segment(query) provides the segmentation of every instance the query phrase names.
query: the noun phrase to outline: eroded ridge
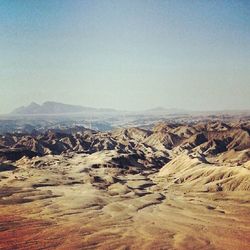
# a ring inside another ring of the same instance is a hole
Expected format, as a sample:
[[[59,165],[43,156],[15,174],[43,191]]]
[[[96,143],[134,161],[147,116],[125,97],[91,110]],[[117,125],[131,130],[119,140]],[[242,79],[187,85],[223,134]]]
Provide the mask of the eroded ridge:
[[[149,130],[138,128],[119,129],[109,132],[99,132],[86,129],[80,132],[69,133],[48,131],[41,134],[7,134],[0,137],[1,152],[0,179],[0,249],[247,249],[250,244],[249,232],[250,208],[250,197],[249,122],[204,122],[187,125],[159,123]]]

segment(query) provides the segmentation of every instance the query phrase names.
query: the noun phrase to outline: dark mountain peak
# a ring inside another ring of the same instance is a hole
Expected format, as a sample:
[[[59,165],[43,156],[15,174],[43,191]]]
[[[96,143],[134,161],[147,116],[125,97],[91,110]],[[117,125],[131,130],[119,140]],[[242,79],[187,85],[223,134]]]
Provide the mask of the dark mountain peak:
[[[35,102],[31,102],[29,105],[29,107],[40,107],[40,105]]]
[[[86,107],[78,105],[67,104],[51,101],[47,101],[42,104],[43,105],[36,104],[38,103],[33,102],[27,106],[23,106],[16,109],[11,112],[11,115],[52,115],[50,114],[57,115],[61,115],[65,114],[67,115],[72,114],[83,113],[90,114],[88,113],[103,112],[101,113],[106,112],[106,113],[111,112],[116,112],[115,110],[109,109],[103,109],[105,108],[99,109],[90,107]]]

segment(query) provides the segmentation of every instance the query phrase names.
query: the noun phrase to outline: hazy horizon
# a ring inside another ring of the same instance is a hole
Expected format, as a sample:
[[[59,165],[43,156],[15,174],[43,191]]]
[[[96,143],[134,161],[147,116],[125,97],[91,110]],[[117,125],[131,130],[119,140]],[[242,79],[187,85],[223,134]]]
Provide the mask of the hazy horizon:
[[[0,114],[5,114],[20,106],[25,106],[34,101],[40,104],[46,101],[53,101],[70,104],[101,108],[112,108],[122,110],[143,110],[158,107],[192,110],[250,110],[250,3],[246,1],[143,1],[138,0],[134,1],[66,1],[36,1],[0,0],[0,73]]]
[[[77,105],[73,103],[53,102],[55,101],[53,101],[48,100],[41,103],[36,102],[32,102],[27,105],[24,105],[16,107],[8,113],[0,114],[0,116],[3,115],[3,116],[12,113],[13,110],[14,112],[16,108],[27,107],[32,104],[35,104],[42,105],[47,102],[51,102],[56,103],[70,105],[80,106],[88,108],[105,109],[113,109],[119,111],[138,112],[140,112],[152,110],[158,110],[160,111],[162,109],[171,110],[175,111],[174,110],[181,112],[216,112],[223,111],[227,112],[240,111],[238,112],[245,111],[250,111],[250,109],[215,109],[211,110],[207,109],[195,109],[197,110],[191,109],[171,108],[160,106],[153,106],[147,109],[118,109],[110,107],[106,107],[81,105]]]

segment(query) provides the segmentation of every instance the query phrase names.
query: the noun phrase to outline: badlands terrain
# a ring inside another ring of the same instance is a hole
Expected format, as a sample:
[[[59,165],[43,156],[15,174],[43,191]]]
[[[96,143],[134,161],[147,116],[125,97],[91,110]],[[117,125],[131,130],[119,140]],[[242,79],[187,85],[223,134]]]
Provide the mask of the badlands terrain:
[[[119,128],[104,132],[96,131],[82,127],[75,127],[64,129],[50,129],[41,132],[35,131],[28,133],[6,133],[0,136],[0,249],[153,249],[249,249],[250,243],[250,121],[245,119],[228,121],[214,120],[185,123],[158,123],[146,129],[137,127]]]

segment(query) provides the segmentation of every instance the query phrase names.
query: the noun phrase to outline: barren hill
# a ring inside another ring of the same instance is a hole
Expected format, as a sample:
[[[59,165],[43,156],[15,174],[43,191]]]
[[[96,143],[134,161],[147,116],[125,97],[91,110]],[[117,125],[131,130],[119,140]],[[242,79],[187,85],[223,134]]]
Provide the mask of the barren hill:
[[[41,105],[38,104],[34,102],[30,103],[28,106],[24,106],[17,108],[10,113],[13,115],[39,115],[58,114],[73,114],[77,113],[104,112],[115,112],[115,110],[111,109],[98,109],[90,107],[85,107],[78,105],[73,105],[56,102],[48,101],[49,102],[45,102]]]
[[[183,123],[158,123],[151,129],[143,129],[138,127],[122,128],[104,132],[79,127],[63,129],[50,129],[44,132],[24,133],[10,133],[0,136],[0,223],[1,227],[0,238],[0,249],[15,249],[17,242],[20,249],[37,249],[41,246],[48,249],[195,249],[248,249],[250,242],[249,232],[250,166],[250,149],[249,120],[224,122],[218,121]]]

